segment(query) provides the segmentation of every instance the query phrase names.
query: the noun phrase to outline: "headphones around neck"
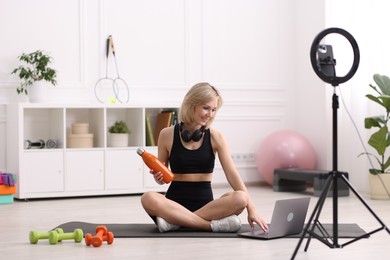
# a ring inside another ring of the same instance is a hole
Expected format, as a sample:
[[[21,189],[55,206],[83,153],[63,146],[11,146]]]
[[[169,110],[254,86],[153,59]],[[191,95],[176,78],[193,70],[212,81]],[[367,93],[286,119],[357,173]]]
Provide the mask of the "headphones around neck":
[[[181,138],[182,138],[184,142],[190,142],[191,140],[195,142],[199,142],[203,135],[203,134],[205,131],[205,126],[203,126],[199,129],[195,130],[191,135],[191,132],[187,130],[183,130],[183,123],[180,123],[179,132],[180,130]]]

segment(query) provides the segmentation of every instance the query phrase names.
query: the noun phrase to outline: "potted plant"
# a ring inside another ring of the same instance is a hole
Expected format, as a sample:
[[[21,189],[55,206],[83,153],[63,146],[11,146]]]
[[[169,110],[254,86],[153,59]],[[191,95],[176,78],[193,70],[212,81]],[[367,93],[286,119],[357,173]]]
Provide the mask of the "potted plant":
[[[30,94],[30,100],[32,95],[35,99],[34,93],[30,91],[34,89],[38,90],[44,87],[38,85],[39,89],[37,87],[38,83],[45,81],[54,86],[57,84],[56,77],[57,79],[57,72],[53,68],[49,67],[53,60],[51,56],[40,50],[30,53],[24,53],[17,58],[23,64],[13,70],[11,74],[16,74],[20,77],[21,82],[20,86],[16,89],[18,94]],[[35,85],[35,88],[31,87]]]
[[[374,90],[375,94],[367,94],[366,97],[370,100],[378,104],[384,109],[383,114],[365,118],[365,128],[369,129],[373,128],[375,131],[371,135],[367,143],[375,150],[376,154],[367,152],[362,153],[359,155],[366,154],[369,158],[373,158],[377,166],[370,160],[371,166],[369,170],[369,174],[371,193],[371,198],[376,199],[390,199],[390,157],[387,152],[390,145],[390,135],[388,127],[388,123],[390,118],[390,78],[385,75],[374,74],[373,78],[377,86],[369,84],[370,88]]]
[[[128,139],[130,132],[130,131],[125,121],[119,120],[121,121],[116,121],[113,125],[108,128],[108,134],[109,132],[108,139],[108,145],[111,147],[124,147],[128,146]]]

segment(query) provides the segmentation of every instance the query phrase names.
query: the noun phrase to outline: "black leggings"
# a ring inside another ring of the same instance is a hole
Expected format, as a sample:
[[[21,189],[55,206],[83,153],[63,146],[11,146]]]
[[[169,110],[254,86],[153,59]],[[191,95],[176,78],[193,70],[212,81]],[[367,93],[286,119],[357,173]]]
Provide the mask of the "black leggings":
[[[211,182],[191,182],[173,181],[170,185],[168,189],[165,197],[180,204],[192,212],[197,210],[205,205],[214,199],[213,194],[211,187]],[[150,217],[156,222],[156,218],[153,216]]]

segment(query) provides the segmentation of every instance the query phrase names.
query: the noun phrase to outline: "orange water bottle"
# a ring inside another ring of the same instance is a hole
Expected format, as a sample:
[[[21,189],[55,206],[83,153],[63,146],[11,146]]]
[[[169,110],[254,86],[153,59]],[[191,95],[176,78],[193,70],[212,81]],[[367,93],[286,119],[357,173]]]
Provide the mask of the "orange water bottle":
[[[157,173],[157,172],[161,172],[163,175],[163,181],[168,184],[169,183],[174,179],[174,175],[159,159],[152,154],[147,152],[142,148],[137,148],[137,152],[142,158],[146,165],[152,170]]]

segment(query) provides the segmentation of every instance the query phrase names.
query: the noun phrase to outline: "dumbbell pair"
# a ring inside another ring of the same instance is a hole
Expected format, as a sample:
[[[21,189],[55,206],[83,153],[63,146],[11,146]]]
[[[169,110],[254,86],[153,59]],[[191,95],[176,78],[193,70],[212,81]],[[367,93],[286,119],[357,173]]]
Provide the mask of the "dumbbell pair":
[[[87,233],[85,236],[85,242],[87,246],[93,245],[95,247],[99,247],[102,245],[103,241],[107,241],[108,244],[112,244],[114,239],[114,235],[113,232],[108,232],[107,228],[104,226],[97,226],[96,231],[96,235],[94,236],[91,235],[93,234]]]
[[[64,240],[69,240],[74,239],[75,242],[79,243],[82,241],[83,237],[83,231],[80,229],[75,229],[73,233],[64,233],[62,229],[58,228],[53,231],[40,233],[37,231],[30,231],[29,238],[31,244],[35,244],[41,239],[49,239],[49,243],[53,245]]]
[[[47,140],[46,144],[45,141],[41,139],[38,140],[34,142],[29,140],[25,140],[24,143],[24,148],[27,149],[35,148],[37,149],[41,149],[45,148],[45,147],[50,149],[55,148],[57,147],[57,143],[55,140],[51,139]]]

